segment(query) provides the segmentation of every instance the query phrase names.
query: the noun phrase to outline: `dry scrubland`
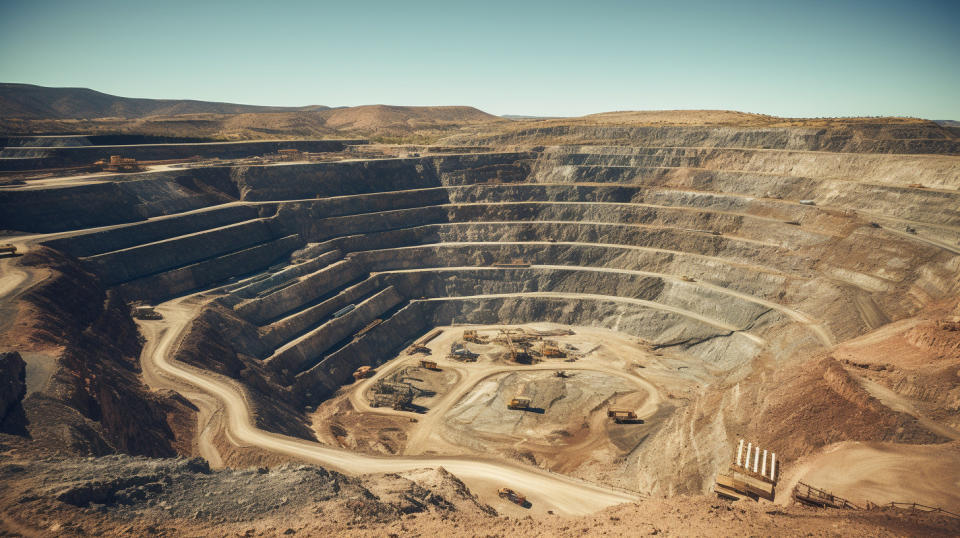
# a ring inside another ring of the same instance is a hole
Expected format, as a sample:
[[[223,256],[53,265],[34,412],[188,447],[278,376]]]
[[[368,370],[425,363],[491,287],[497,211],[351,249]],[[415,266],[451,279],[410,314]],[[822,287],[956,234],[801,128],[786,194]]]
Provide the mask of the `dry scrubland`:
[[[798,120],[722,111],[616,112],[569,119],[507,121],[467,108],[366,107],[278,111],[100,101],[123,117],[88,120],[26,111],[6,128],[76,128],[224,138],[364,136],[443,140],[411,157],[256,166],[231,164],[62,179],[53,177],[0,188],[0,226],[25,255],[0,258],[0,346],[4,368],[0,473],[3,530],[26,534],[153,533],[199,535],[343,534],[348,535],[786,534],[956,535],[960,520],[893,509],[841,511],[793,505],[790,491],[801,480],[857,503],[919,502],[960,513],[960,142],[954,129],[923,120],[884,118]],[[722,502],[710,493],[740,437],[777,452],[783,464],[775,502]],[[370,405],[382,382],[409,383],[417,392],[403,410]],[[533,339],[534,364],[517,363],[498,330],[516,328]],[[90,144],[78,137],[18,140],[3,156],[33,158],[45,151],[29,144]],[[163,320],[132,320],[127,305],[134,300],[155,304]],[[474,361],[456,361],[450,354],[471,327],[487,340],[465,344]],[[635,410],[638,422],[614,425],[604,414],[613,405]],[[495,495],[505,485],[531,500],[525,509]],[[405,351],[437,326],[426,356]],[[507,410],[506,403],[518,394],[532,398],[530,411]],[[564,357],[538,357],[543,340],[556,342]],[[352,380],[359,366],[375,367],[370,379]],[[340,152],[339,142],[314,151]]]

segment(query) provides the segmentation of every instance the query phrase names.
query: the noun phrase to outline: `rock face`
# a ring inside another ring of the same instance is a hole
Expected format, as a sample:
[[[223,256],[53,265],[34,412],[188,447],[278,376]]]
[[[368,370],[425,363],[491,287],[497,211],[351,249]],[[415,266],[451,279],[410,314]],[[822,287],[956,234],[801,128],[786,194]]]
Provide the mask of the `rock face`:
[[[4,159],[0,164],[0,170],[16,170],[73,166],[92,163],[101,159],[109,159],[112,154],[142,160],[184,159],[194,155],[215,156],[222,158],[240,158],[253,155],[275,152],[279,149],[297,149],[310,152],[340,151],[348,144],[362,144],[363,140],[344,140],[316,141],[291,140],[281,141],[218,142],[197,144],[151,144],[120,146],[78,146],[47,148],[15,147],[3,149],[0,154]]]
[[[960,161],[955,137],[934,137],[943,130],[922,125],[896,130],[699,127],[576,127],[514,132],[494,142],[523,143],[543,137],[579,144],[503,152],[264,166],[215,167],[129,175],[119,182],[0,192],[0,225],[24,231],[68,231],[104,224],[104,228],[61,235],[45,244],[77,259],[46,257],[60,275],[26,297],[42,314],[36,337],[68,348],[46,404],[77,412],[76,437],[103,449],[169,455],[177,439],[163,418],[170,410],[137,383],[135,329],[119,310],[119,297],[154,301],[198,291],[205,302],[183,335],[176,359],[235,379],[246,388],[259,428],[303,438],[313,438],[302,411],[335,393],[359,366],[377,366],[436,325],[551,322],[609,328],[702,361],[711,372],[702,397],[685,406],[655,444],[645,443],[629,456],[639,475],[666,485],[664,491],[701,491],[727,456],[729,436],[745,422],[737,415],[720,413],[748,393],[773,418],[785,413],[817,434],[803,442],[818,446],[841,439],[861,438],[923,443],[942,441],[909,417],[889,413],[845,375],[843,365],[808,360],[833,346],[959,294]],[[765,392],[733,388],[761,362],[795,377],[781,378],[792,396],[785,403],[763,402]],[[953,353],[956,341],[946,328],[915,336],[916,343]],[[677,450],[696,445],[701,449],[672,467],[657,466],[664,446]],[[822,392],[840,433],[833,437],[817,420],[816,395]],[[904,389],[919,385],[904,377]]]
[[[35,345],[62,350],[47,388],[24,399],[24,407],[30,422],[30,435],[54,452],[102,455],[118,451],[151,456],[175,456],[178,446],[189,448],[191,432],[174,433],[172,424],[177,421],[188,423],[193,411],[184,399],[167,397],[150,392],[139,380],[140,337],[127,306],[116,291],[104,289],[95,276],[81,269],[73,259],[48,249],[38,249],[23,257],[22,263],[27,266],[43,266],[50,270],[51,276],[27,291],[21,298],[28,319],[21,320],[30,330],[22,339],[23,345]]]
[[[0,353],[0,432],[16,434],[26,434],[26,417],[21,403],[26,393],[26,364],[17,352]]]
[[[426,513],[497,515],[494,510],[480,501],[461,481],[443,469],[424,469],[407,473],[350,477],[316,466],[287,464],[271,469],[261,468],[213,471],[202,458],[152,459],[124,456],[108,456],[88,459],[45,461],[27,466],[12,464],[0,464],[0,480],[30,505],[29,510],[39,509],[55,500],[60,507],[95,507],[121,520],[186,519],[212,522],[251,521],[279,514],[291,515],[294,511],[307,509],[326,518],[348,521],[363,517],[364,522],[391,521],[409,514]]]
[[[565,125],[562,121],[532,126],[518,125],[515,129],[488,135],[458,135],[445,140],[452,144],[506,145],[587,144],[648,145],[652,147],[714,147],[878,153],[927,153],[960,154],[960,142],[950,129],[929,121],[919,121],[911,125],[871,124],[866,123],[820,127],[791,127],[779,126],[757,127],[705,126],[625,126],[576,124],[576,119]]]

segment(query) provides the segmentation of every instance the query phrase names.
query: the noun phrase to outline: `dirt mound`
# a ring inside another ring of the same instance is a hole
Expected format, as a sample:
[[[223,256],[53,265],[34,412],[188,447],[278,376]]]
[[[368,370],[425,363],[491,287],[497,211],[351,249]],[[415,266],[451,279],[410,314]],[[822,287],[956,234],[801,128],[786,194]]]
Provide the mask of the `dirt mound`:
[[[906,340],[913,345],[922,348],[926,348],[942,357],[953,357],[960,356],[960,322],[944,320],[923,323],[909,330],[905,335]]]
[[[891,410],[871,395],[831,356],[791,367],[778,375],[778,382],[767,385],[759,412],[751,427],[753,435],[763,447],[769,446],[785,459],[796,459],[829,444],[842,441],[890,441],[915,444],[940,443],[950,440],[925,429],[913,416]]]

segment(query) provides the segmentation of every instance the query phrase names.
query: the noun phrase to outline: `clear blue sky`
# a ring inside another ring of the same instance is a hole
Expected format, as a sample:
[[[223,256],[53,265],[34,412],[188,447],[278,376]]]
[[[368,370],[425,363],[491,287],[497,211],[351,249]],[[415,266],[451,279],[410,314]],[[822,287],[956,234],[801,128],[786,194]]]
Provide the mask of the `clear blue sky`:
[[[0,0],[0,81],[89,88],[129,97],[184,98],[273,105],[354,105],[380,103],[410,105],[471,105],[496,114],[577,115],[608,110],[696,108],[730,109],[787,116],[901,115],[960,120],[960,0],[932,1],[656,1],[436,1],[196,1]]]

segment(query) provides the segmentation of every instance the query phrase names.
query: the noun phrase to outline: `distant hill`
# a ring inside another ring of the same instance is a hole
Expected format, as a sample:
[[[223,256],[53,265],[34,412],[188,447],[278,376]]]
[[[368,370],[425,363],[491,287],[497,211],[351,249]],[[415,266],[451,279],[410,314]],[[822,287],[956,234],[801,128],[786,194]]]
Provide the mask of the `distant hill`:
[[[436,126],[440,124],[460,125],[500,121],[500,118],[469,106],[431,106],[423,107],[380,105],[366,105],[353,107],[332,109],[320,112],[318,115],[325,118],[327,126],[340,129],[360,130],[407,126],[413,128],[420,126]]]
[[[206,113],[221,114],[251,113],[325,109],[329,107],[311,107],[295,108],[248,105],[190,100],[149,99],[120,97],[85,88],[56,88],[14,83],[0,83],[0,115],[6,118],[35,119],[126,118],[139,118],[158,115],[168,116],[173,115]]]
[[[543,116],[525,115],[506,114],[499,116],[506,119],[515,120],[537,120],[556,119],[561,117],[559,116]]]
[[[471,126],[505,123],[509,121],[468,106],[411,106],[371,105],[333,108],[325,106],[276,107],[187,100],[144,99],[120,97],[82,88],[52,88],[23,84],[0,83],[0,134],[50,134],[73,133],[102,134],[133,134],[153,136],[209,138],[227,140],[280,138],[296,138],[367,137],[385,141],[426,142]]]

